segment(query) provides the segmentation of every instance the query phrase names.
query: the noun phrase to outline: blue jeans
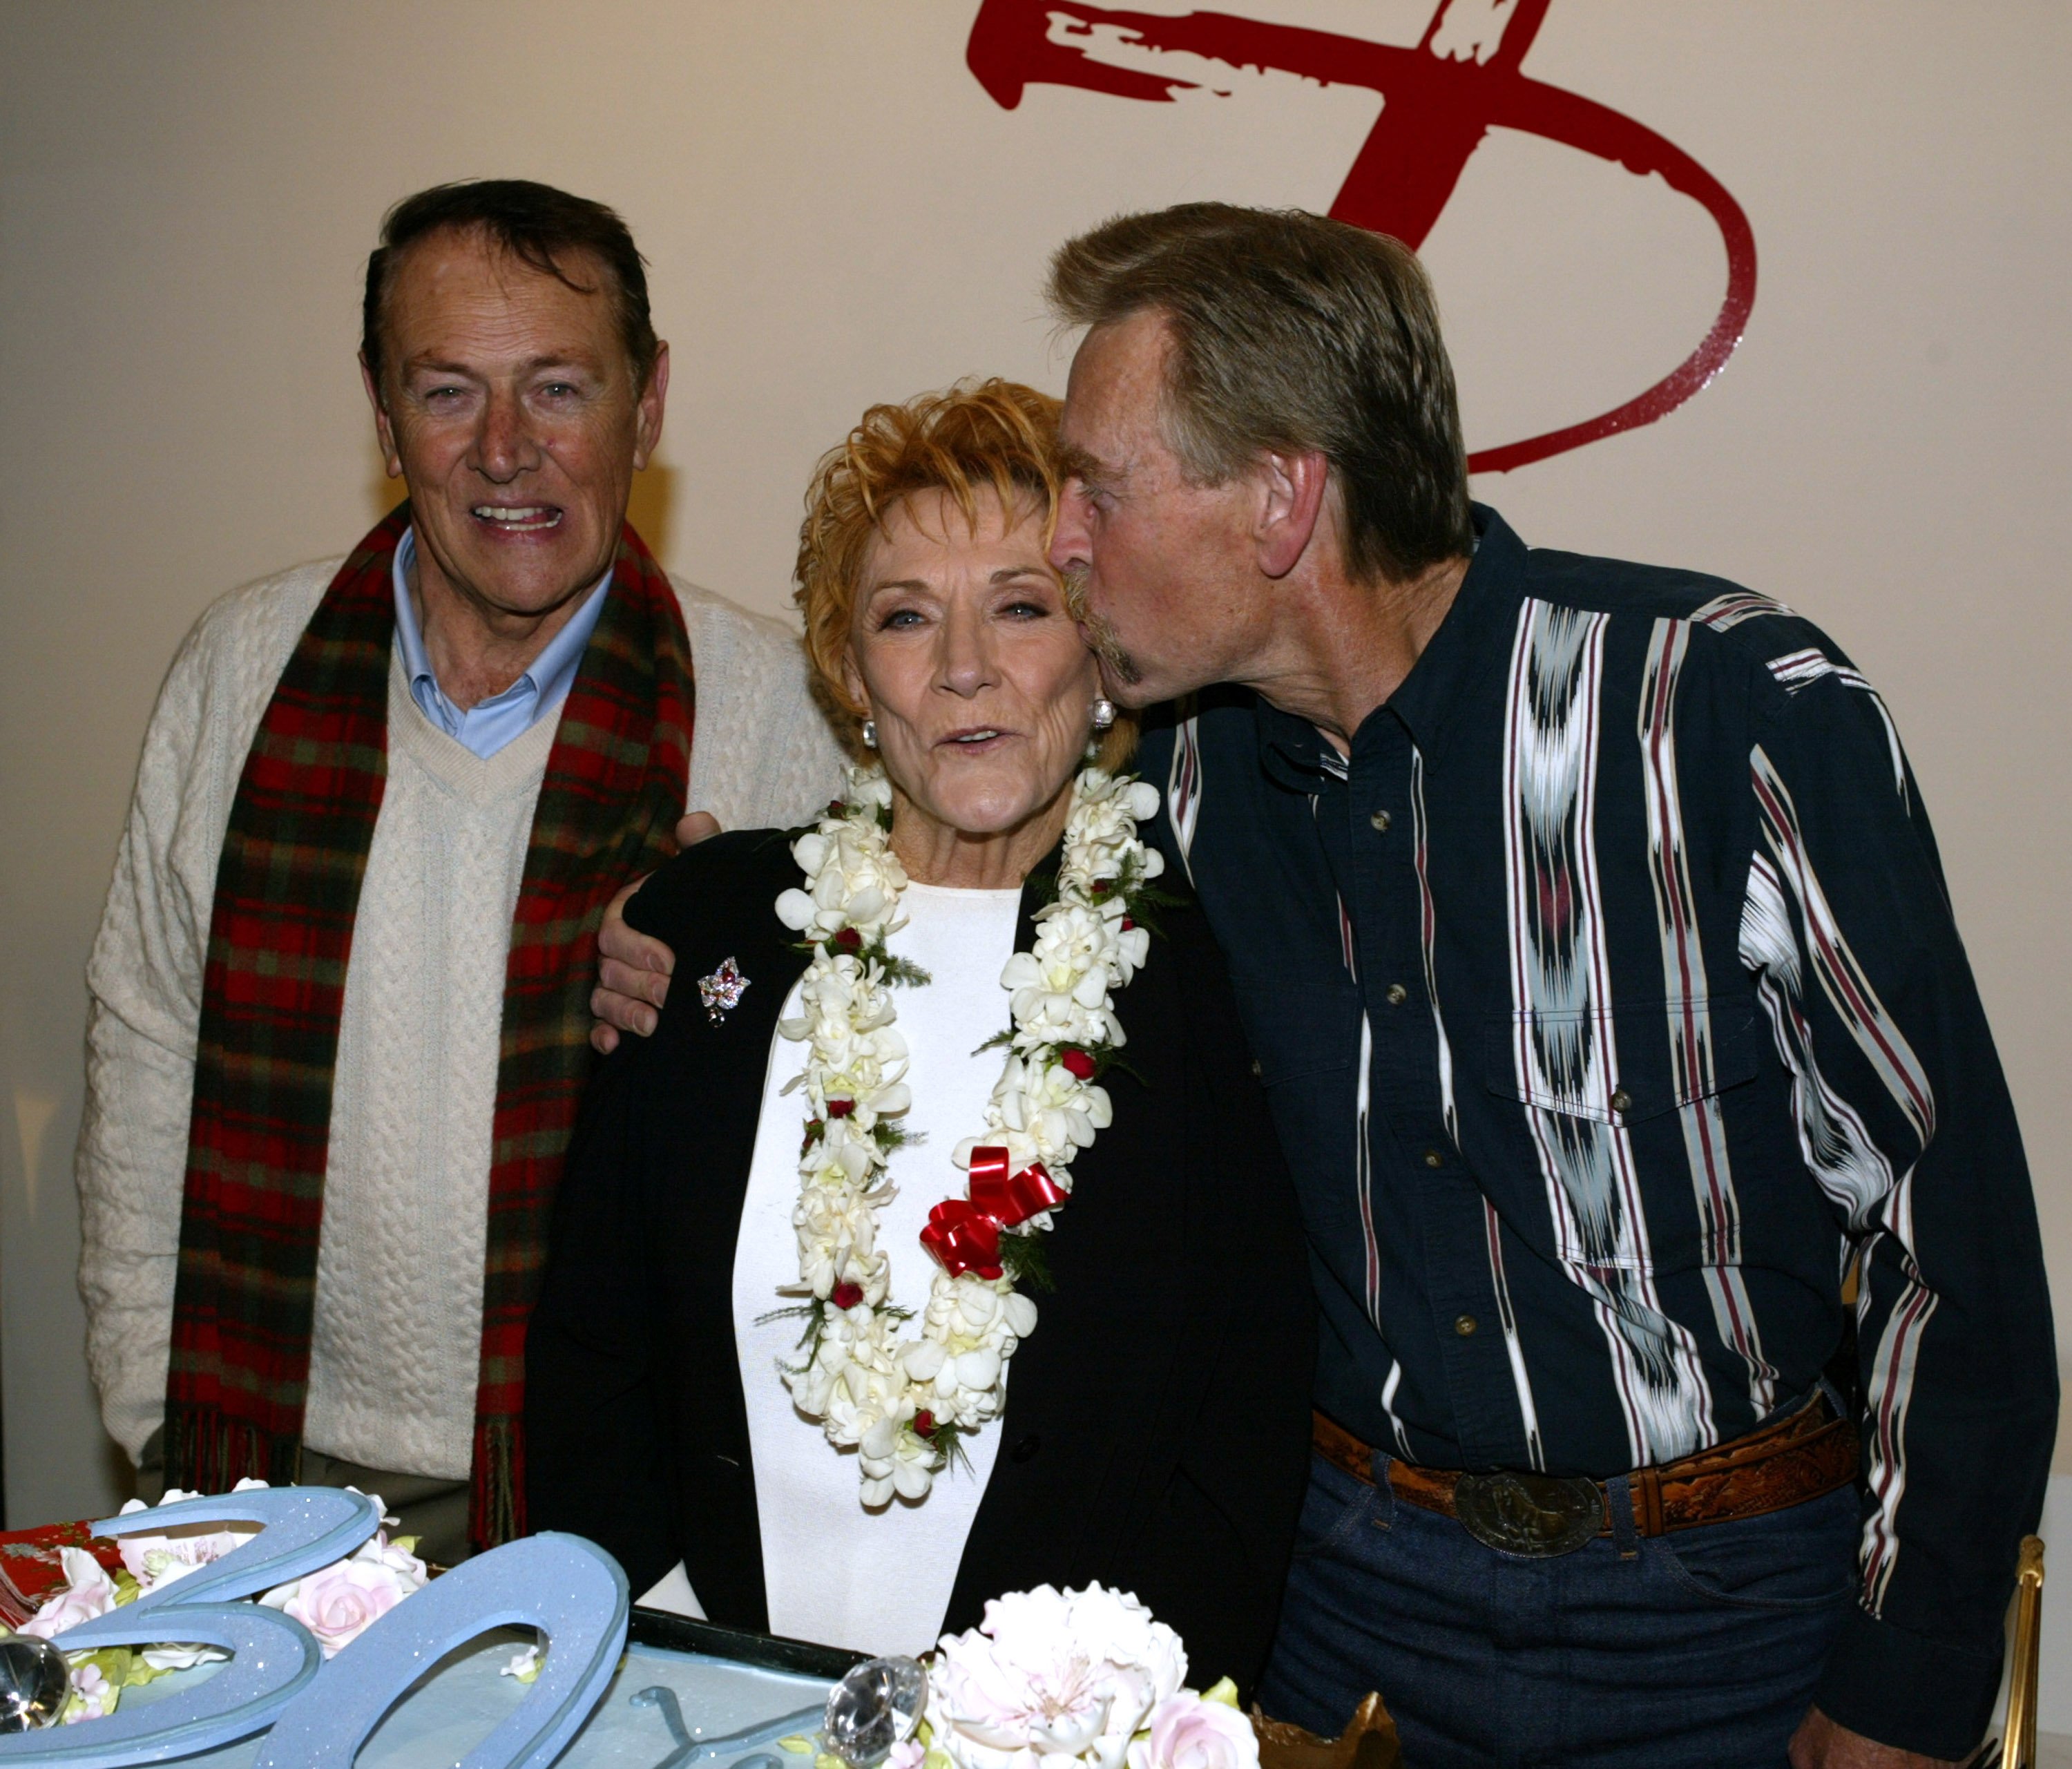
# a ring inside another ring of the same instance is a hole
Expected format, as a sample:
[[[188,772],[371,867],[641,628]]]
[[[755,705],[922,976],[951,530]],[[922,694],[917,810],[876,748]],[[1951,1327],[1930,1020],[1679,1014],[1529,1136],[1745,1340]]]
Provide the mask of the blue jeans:
[[[1810,1705],[1832,1636],[1855,1598],[1859,1509],[1852,1487],[1761,1517],[1639,1539],[1623,1479],[1612,1483],[1614,1532],[1559,1558],[1515,1557],[1485,1546],[1455,1521],[1396,1500],[1386,1484],[1372,1488],[1315,1458],[1278,1635],[1258,1699],[1267,1713],[1335,1737],[1362,1695],[1379,1689],[1400,1729],[1407,1769],[1782,1769],[1789,1739]]]

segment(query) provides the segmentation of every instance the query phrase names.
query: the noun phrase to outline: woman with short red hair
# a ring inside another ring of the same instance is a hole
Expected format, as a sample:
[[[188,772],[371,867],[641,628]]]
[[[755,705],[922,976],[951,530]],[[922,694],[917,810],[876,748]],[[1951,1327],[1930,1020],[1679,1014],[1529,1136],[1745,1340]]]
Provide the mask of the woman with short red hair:
[[[1135,735],[1109,702],[1046,552],[1060,490],[1054,401],[991,381],[872,410],[816,471],[801,533],[797,594],[824,695],[859,759],[844,796],[808,830],[734,832],[687,850],[631,900],[628,921],[674,948],[680,978],[652,1039],[631,1040],[599,1072],[570,1154],[528,1347],[529,1488],[534,1524],[588,1534],[619,1556],[633,1583],[719,1621],[875,1652],[922,1652],[1006,1589],[1100,1582],[1133,1590],[1182,1634],[1206,1675],[1256,1676],[1269,1644],[1306,1471],[1312,1309],[1295,1206],[1218,950],[1152,841],[1158,793],[1120,773]]]

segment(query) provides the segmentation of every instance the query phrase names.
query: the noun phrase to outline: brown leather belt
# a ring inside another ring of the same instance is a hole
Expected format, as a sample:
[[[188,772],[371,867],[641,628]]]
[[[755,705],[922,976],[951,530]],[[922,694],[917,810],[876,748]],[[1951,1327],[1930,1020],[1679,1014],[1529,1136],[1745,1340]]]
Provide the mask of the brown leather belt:
[[[1642,1537],[1764,1515],[1823,1495],[1852,1482],[1858,1472],[1858,1437],[1852,1421],[1836,1417],[1819,1393],[1799,1411],[1754,1433],[1669,1464],[1638,1470],[1628,1476],[1635,1529]],[[1606,1483],[1583,1478],[1507,1471],[1482,1474],[1424,1468],[1383,1454],[1388,1486],[1396,1499],[1459,1521],[1485,1544],[1506,1552],[1536,1556],[1562,1555],[1613,1531]],[[1313,1413],[1313,1446],[1319,1454],[1354,1478],[1373,1486],[1376,1452],[1321,1413]]]

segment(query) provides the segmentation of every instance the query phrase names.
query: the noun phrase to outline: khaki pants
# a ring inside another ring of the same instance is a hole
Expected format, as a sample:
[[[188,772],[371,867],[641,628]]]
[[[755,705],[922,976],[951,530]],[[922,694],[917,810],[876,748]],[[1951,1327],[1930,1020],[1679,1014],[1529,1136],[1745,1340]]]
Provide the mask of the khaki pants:
[[[367,1467],[305,1447],[302,1454],[301,1483],[353,1488],[381,1497],[386,1514],[401,1519],[391,1534],[418,1537],[414,1552],[427,1561],[450,1567],[470,1557],[467,1531],[469,1483]],[[137,1475],[138,1496],[155,1505],[164,1491],[162,1434],[154,1432],[145,1447]]]

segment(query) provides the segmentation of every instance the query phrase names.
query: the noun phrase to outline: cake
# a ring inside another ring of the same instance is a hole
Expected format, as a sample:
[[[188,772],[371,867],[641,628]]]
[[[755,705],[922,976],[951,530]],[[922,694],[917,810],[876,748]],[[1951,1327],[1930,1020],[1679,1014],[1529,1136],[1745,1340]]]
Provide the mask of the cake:
[[[110,1769],[175,1758],[195,1769],[298,1768],[331,1755],[364,1769],[444,1769],[480,1755],[479,1769],[1392,1769],[1399,1761],[1393,1728],[1375,1697],[1334,1743],[1240,1712],[1228,1680],[1193,1689],[1183,1642],[1130,1594],[1100,1586],[1009,1593],[989,1603],[980,1627],[943,1638],[923,1665],[771,1637],[627,1605],[624,1574],[604,1551],[577,1537],[545,1533],[477,1557],[442,1578],[383,1530],[379,1502],[352,1491],[249,1484],[218,1498],[171,1494],[163,1508],[125,1516],[116,1541],[78,1524],[0,1537],[1,1600],[31,1636],[0,1644],[68,1695],[63,1721],[7,1739],[0,1759],[62,1759]],[[235,1648],[238,1670],[212,1708],[204,1693],[229,1659],[209,1642]],[[216,1730],[208,1740],[167,1730],[184,1708]],[[249,1731],[252,1697],[267,1698],[269,1726]],[[516,1723],[491,1756],[480,1749],[509,1720]]]

